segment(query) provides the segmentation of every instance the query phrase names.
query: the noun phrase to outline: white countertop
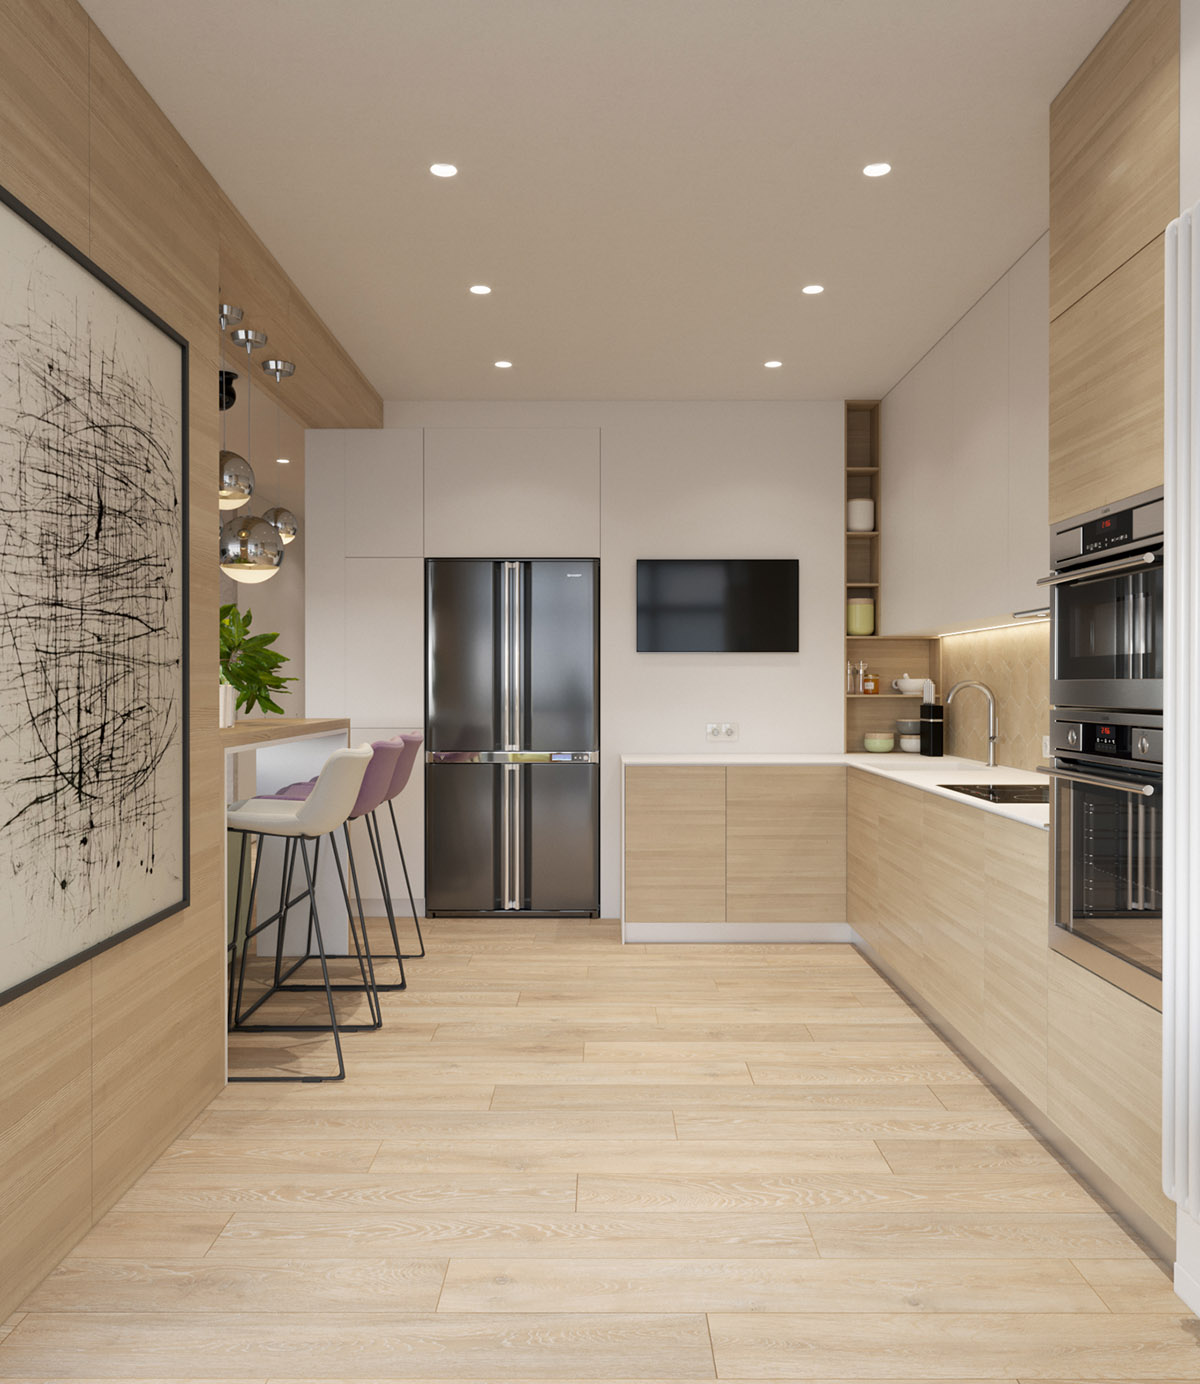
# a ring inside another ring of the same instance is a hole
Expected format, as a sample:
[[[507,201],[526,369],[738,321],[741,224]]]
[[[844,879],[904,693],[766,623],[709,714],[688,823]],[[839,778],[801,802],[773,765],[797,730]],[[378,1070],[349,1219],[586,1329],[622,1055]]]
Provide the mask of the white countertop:
[[[954,791],[945,784],[1048,784],[1046,776],[1026,770],[1001,766],[989,768],[981,762],[953,756],[929,757],[897,751],[886,753],[817,753],[738,754],[719,752],[684,754],[637,754],[621,756],[622,766],[726,765],[731,766],[847,765],[938,796],[1044,830],[1049,828],[1049,806],[1043,805],[994,803]]]

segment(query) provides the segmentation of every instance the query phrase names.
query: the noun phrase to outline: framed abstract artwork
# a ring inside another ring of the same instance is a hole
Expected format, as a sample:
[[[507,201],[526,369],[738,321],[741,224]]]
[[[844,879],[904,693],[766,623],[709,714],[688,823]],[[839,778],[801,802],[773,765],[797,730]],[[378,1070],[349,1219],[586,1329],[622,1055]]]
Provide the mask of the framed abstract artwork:
[[[186,906],[189,893],[188,750],[188,348],[185,340],[13,197],[0,188],[0,1005]]]

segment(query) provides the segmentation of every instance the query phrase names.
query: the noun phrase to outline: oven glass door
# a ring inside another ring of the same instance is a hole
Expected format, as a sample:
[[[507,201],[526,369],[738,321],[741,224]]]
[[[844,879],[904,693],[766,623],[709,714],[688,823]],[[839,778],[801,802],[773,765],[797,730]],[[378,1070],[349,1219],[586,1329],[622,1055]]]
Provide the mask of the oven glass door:
[[[1056,704],[1156,709],[1161,707],[1162,681],[1163,568],[1159,565],[1135,572],[1085,578],[1055,586],[1053,598],[1053,636],[1052,701]]]
[[[1093,766],[1071,766],[1059,761],[1059,771],[1078,772],[1095,782],[1084,782],[1063,777],[1055,778],[1054,806],[1055,902],[1051,940],[1058,949],[1143,999],[1162,984],[1162,864],[1161,773],[1108,773]],[[1155,788],[1151,797],[1135,790],[1144,784]],[[1141,982],[1121,968],[1142,974]],[[1122,984],[1121,975],[1137,984]]]

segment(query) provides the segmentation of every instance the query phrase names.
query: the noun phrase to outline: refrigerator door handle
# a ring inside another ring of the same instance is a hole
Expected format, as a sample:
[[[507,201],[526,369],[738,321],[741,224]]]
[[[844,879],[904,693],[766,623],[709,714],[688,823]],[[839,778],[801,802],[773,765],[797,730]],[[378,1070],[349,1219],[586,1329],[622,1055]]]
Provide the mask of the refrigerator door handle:
[[[518,910],[523,908],[524,891],[523,866],[523,811],[522,770],[520,765],[511,766],[514,794],[512,844],[513,866],[513,891],[509,907]]]
[[[524,638],[523,619],[525,563],[514,562],[514,567],[512,672],[513,686],[513,749],[523,748],[524,724]]]
[[[501,808],[501,849],[500,856],[501,872],[500,891],[502,907],[508,908],[511,891],[511,858],[509,848],[511,832],[510,771],[510,766],[506,765],[501,770],[502,779]]]
[[[504,561],[502,565],[501,620],[500,643],[501,717],[500,734],[504,750],[514,749],[511,739],[512,711],[511,698],[511,601],[510,596],[511,580],[510,563]]]

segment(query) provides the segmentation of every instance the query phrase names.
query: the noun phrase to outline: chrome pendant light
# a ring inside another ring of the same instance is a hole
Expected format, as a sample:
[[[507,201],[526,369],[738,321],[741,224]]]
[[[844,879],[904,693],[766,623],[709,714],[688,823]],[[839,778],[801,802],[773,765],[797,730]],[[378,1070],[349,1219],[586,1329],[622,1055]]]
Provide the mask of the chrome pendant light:
[[[273,376],[278,383],[294,374],[296,368],[294,362],[274,358],[262,361],[261,366],[264,372]]]
[[[254,584],[264,582],[276,574],[283,559],[283,541],[276,529],[265,518],[249,515],[233,517],[222,526],[220,533],[220,565],[223,573],[241,583]]]
[[[219,458],[219,480],[218,503],[221,510],[237,509],[248,503],[253,493],[255,481],[253,470],[245,458],[234,452],[222,449]]]
[[[249,356],[253,351],[266,345],[268,338],[266,333],[249,328],[240,328],[231,333],[231,338],[236,344],[245,348]]]
[[[277,531],[283,544],[288,545],[298,536],[298,522],[294,514],[284,507],[276,506],[265,511],[262,518]]]

